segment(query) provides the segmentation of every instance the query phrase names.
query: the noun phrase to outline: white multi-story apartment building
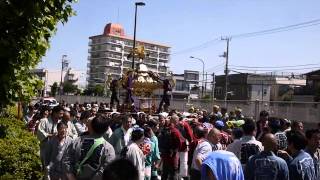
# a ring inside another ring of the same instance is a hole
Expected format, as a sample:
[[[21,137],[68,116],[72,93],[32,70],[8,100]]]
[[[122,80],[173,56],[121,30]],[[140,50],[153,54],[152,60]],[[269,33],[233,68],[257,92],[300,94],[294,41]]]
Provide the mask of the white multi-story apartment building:
[[[108,23],[104,29],[104,33],[100,35],[89,37],[89,57],[88,55],[87,74],[88,74],[87,79],[89,87],[92,87],[98,84],[104,84],[109,74],[111,75],[113,79],[119,79],[125,71],[132,67],[132,58],[127,58],[133,47],[133,38],[129,37],[125,35],[123,27],[120,24]],[[167,76],[169,71],[170,47],[166,45],[144,41],[136,40],[136,47],[143,44],[146,54],[146,58],[142,61],[147,66],[150,71],[156,72],[162,77]],[[135,58],[135,64],[139,63],[139,59]]]

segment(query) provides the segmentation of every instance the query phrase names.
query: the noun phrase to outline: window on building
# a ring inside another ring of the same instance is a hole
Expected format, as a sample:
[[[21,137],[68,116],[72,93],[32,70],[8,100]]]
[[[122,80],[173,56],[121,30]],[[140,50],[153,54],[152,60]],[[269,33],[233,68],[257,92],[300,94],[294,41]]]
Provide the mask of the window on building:
[[[98,57],[97,53],[93,52],[91,52],[91,54],[90,58],[97,58]]]
[[[175,90],[176,89],[178,91],[183,91],[184,90],[183,87],[184,81],[178,80],[176,80]]]
[[[266,96],[267,94],[267,89],[263,89],[263,96]]]
[[[198,75],[196,74],[186,74],[186,80],[198,80]]]
[[[167,59],[167,55],[160,55],[160,58],[165,59]]]

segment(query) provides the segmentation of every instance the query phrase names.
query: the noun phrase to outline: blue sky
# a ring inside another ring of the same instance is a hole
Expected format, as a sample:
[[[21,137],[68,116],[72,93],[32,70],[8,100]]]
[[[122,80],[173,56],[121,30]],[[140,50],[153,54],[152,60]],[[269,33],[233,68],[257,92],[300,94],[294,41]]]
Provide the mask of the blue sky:
[[[223,36],[257,31],[299,23],[320,18],[320,0],[194,0],[145,0],[146,6],[140,7],[138,12],[137,39],[148,40],[166,44],[172,47],[172,53],[196,46],[210,40]],[[64,25],[59,25],[56,35],[51,40],[51,46],[39,67],[51,69],[59,69],[62,54],[67,54],[73,68],[79,70],[86,70],[88,51],[88,36],[102,34],[105,25],[110,22],[121,23],[127,35],[133,36],[134,14],[134,0],[81,0],[73,6],[78,15],[70,18],[69,22]],[[246,66],[281,66],[320,63],[319,44],[320,40],[320,25],[301,29],[257,37],[238,39],[233,39],[230,43],[230,64]],[[182,73],[184,69],[197,70],[203,70],[200,62],[189,58],[191,55],[205,60],[205,69],[210,73],[214,71],[218,74],[223,73],[223,66],[224,60],[218,56],[226,49],[226,42],[220,41],[200,50],[171,56],[170,69],[175,73]],[[298,70],[294,72],[304,72],[310,70]]]

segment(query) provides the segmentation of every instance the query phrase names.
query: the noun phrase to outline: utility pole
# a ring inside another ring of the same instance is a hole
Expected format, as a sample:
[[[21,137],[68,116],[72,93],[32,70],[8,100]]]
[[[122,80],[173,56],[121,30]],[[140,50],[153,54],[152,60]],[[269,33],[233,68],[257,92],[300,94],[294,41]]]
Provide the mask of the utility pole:
[[[261,103],[263,103],[264,97],[264,85],[262,79],[261,81]]]
[[[204,94],[206,97],[207,93],[206,94],[207,86],[207,75],[208,75],[206,71],[205,76],[205,82],[204,86],[205,85],[204,90]]]
[[[204,77],[205,75],[204,70],[205,64],[203,59],[192,56],[190,56],[190,58],[199,60],[200,62],[201,60],[202,66],[202,93],[201,97],[203,98],[204,96],[204,82],[205,78]]]
[[[212,97],[212,102],[214,102],[215,93],[214,95],[215,91],[215,73],[212,73],[212,93],[211,91]]]
[[[225,37],[227,38],[221,38],[221,40],[223,40],[227,42],[227,48],[222,57],[224,57],[226,59],[225,68],[225,95],[224,99],[225,103],[225,107],[226,107],[228,92],[228,77],[229,71],[228,67],[229,53],[229,47],[230,37]]]
[[[134,37],[133,42],[132,57],[132,69],[134,70],[135,63],[135,59],[136,43],[136,32],[137,16],[137,10],[138,6],[145,6],[145,3],[143,2],[136,2],[135,5],[135,12],[134,27]]]
[[[63,76],[63,72],[65,68],[66,66],[67,68],[67,62],[65,58],[68,56],[66,55],[62,55],[61,64],[61,76],[59,90],[59,97],[60,95],[59,101],[61,101],[62,91],[62,86]]]

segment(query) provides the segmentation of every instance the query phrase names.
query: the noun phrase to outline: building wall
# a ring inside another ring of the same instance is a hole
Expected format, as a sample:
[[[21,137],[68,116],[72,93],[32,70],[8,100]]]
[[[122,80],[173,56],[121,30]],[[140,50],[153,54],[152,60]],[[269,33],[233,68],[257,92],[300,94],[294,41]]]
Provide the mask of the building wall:
[[[250,87],[248,87],[247,82],[247,74],[232,74],[228,76],[228,92],[233,92],[230,94],[228,94],[228,98],[226,99],[233,100],[247,100],[251,97],[249,95]],[[216,79],[215,92],[215,97],[216,99],[223,100],[225,96],[225,76],[223,75],[219,76],[216,76],[215,81]]]
[[[260,100],[265,101],[263,100],[269,101],[270,99],[271,87],[270,85],[266,85],[263,84],[259,85],[251,85],[250,98],[249,100],[253,101],[256,100]]]
[[[310,95],[315,96],[317,90],[320,89],[320,70],[315,70],[317,71],[313,71],[306,74],[306,85],[303,89],[299,94],[300,95]]]
[[[61,78],[61,70],[48,70],[46,83],[47,81],[46,85],[45,90],[46,88],[46,92],[50,92],[51,91],[51,87],[55,81],[56,82],[57,82],[59,86]],[[86,75],[84,70],[72,70],[72,73],[74,73],[74,78],[79,80],[75,83],[77,84],[79,88],[84,89],[86,85]],[[65,79],[66,75],[66,71],[64,71],[63,74],[63,80]]]

